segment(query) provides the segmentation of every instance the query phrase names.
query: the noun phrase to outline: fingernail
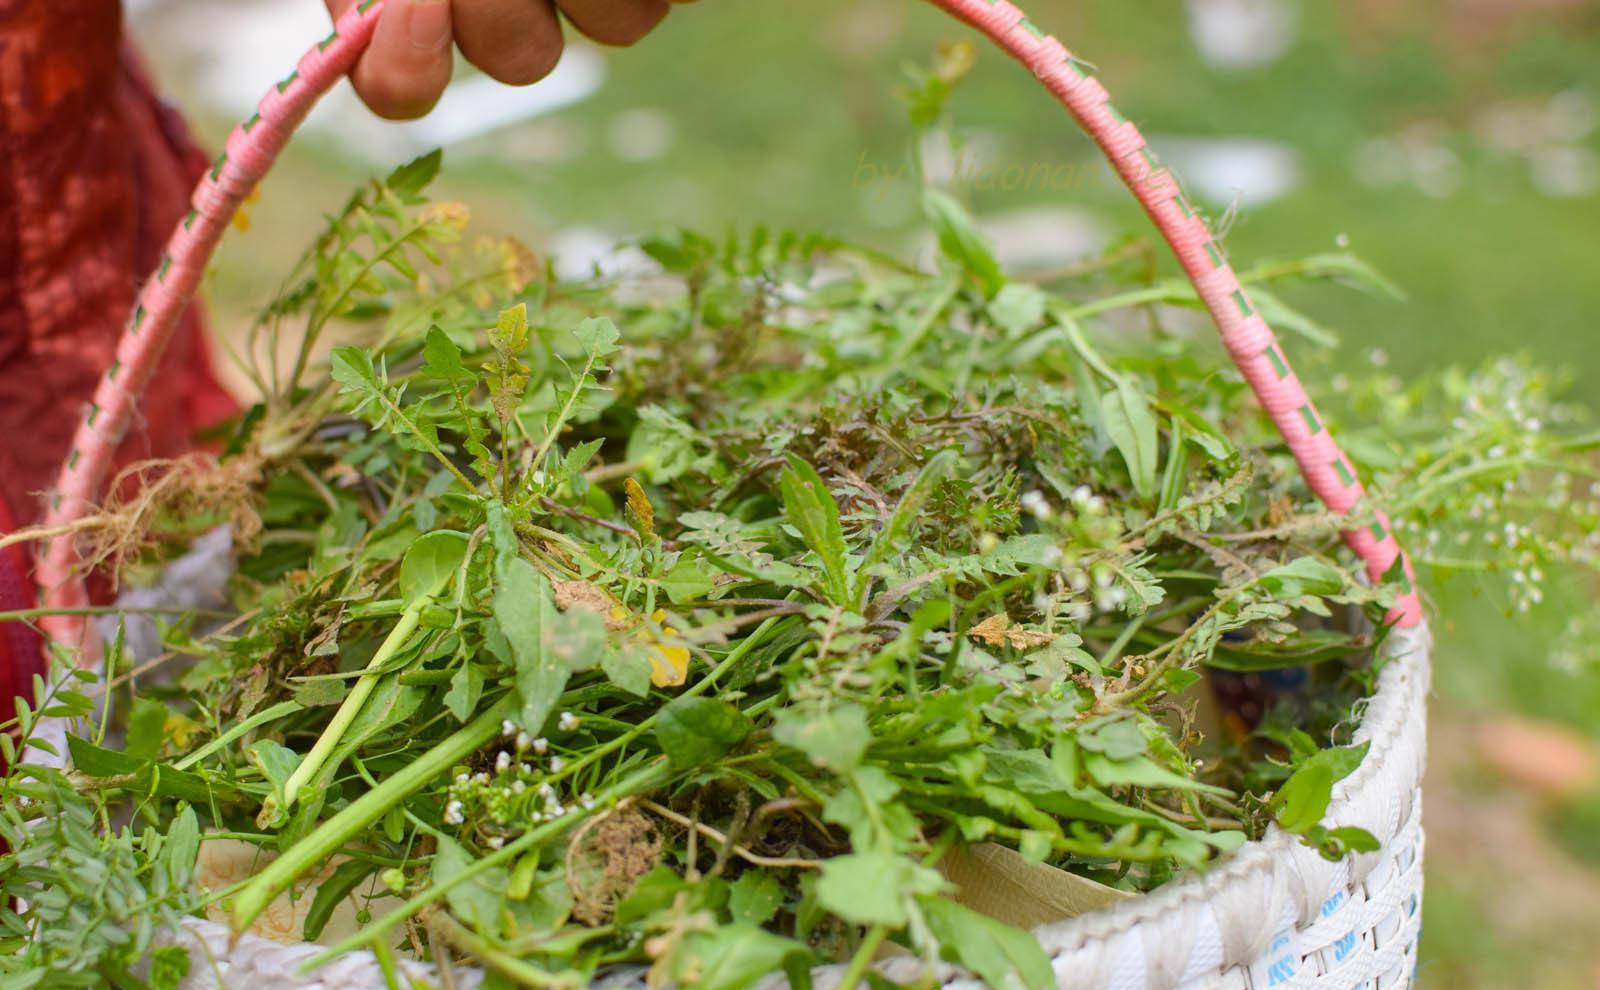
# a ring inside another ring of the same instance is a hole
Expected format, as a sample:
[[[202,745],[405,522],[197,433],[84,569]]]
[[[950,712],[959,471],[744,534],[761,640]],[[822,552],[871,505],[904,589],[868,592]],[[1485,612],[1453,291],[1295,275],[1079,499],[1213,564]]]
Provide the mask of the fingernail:
[[[450,40],[451,28],[449,0],[412,0],[408,12],[408,32],[413,45],[419,49],[436,50],[445,46]]]

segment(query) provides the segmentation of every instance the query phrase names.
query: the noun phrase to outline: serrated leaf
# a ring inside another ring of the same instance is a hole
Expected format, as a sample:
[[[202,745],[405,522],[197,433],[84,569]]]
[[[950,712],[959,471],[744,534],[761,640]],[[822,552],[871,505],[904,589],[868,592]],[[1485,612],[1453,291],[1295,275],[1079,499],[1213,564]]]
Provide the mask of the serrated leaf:
[[[822,478],[807,461],[790,454],[787,460],[788,466],[780,475],[779,484],[785,518],[800,534],[807,547],[816,554],[825,572],[827,596],[837,604],[846,604],[848,597],[848,580],[846,570],[846,549],[837,504]]]

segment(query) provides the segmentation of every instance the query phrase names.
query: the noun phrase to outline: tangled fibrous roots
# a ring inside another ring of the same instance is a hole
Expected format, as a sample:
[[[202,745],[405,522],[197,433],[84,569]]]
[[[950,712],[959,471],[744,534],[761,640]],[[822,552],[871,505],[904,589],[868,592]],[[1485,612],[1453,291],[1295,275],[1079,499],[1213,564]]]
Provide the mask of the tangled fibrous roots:
[[[230,525],[234,545],[247,552],[256,546],[263,527],[258,510],[258,492],[262,477],[261,462],[253,456],[242,456],[220,461],[210,454],[193,453],[172,459],[149,460],[130,465],[117,475],[101,508],[74,526],[84,570],[103,570],[114,575],[122,565],[163,544],[184,543],[219,525]]]
[[[602,925],[610,918],[617,902],[631,892],[638,880],[655,868],[661,859],[662,839],[650,818],[629,807],[619,806],[616,810],[592,820],[574,834],[568,845],[566,860],[566,881],[573,898],[572,916],[590,926]]]

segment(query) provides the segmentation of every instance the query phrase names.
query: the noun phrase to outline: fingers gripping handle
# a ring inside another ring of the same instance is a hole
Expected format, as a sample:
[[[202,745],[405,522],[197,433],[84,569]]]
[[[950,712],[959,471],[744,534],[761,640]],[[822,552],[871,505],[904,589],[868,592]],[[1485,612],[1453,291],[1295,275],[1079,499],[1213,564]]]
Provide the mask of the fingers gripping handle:
[[[1218,327],[1229,352],[1289,446],[1312,490],[1334,511],[1349,515],[1365,495],[1350,463],[1331,437],[1264,319],[1257,312],[1206,225],[1189,204],[1171,172],[1161,165],[1136,127],[1116,110],[1102,85],[1057,40],[1044,33],[1008,0],[929,0],[935,5],[978,29],[1034,73],[1096,142],[1170,245]],[[192,210],[174,233],[157,272],[141,294],[112,365],[98,387],[61,473],[47,522],[59,527],[83,518],[99,495],[136,405],[203,274],[204,267],[243,199],[252,191],[317,99],[349,71],[371,40],[384,0],[364,0],[339,19],[332,34],[306,54],[294,71],[265,96],[256,114],[232,132],[223,154],[195,191]],[[1366,564],[1371,579],[1384,578],[1399,564],[1408,584],[1391,620],[1410,627],[1422,622],[1421,602],[1411,586],[1412,572],[1387,519],[1378,513],[1372,526],[1345,531],[1344,539]],[[54,539],[38,571],[48,607],[73,607],[86,602],[72,537]],[[59,640],[87,645],[81,619],[57,615],[46,627]]]

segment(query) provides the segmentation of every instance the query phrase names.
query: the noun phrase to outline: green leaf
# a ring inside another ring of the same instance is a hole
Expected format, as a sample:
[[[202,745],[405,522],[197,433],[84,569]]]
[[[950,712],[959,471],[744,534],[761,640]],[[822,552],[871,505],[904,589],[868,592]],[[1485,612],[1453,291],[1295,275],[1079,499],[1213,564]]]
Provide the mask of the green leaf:
[[[734,922],[755,925],[764,925],[775,917],[784,900],[782,887],[775,877],[761,869],[749,869],[729,886],[729,910]]]
[[[271,786],[273,803],[279,808],[287,807],[284,798],[284,786],[301,761],[300,754],[271,739],[262,739],[251,744],[246,752],[248,758],[260,771]]]
[[[129,716],[124,752],[133,757],[143,760],[152,759],[158,755],[165,741],[165,725],[168,714],[167,707],[159,701],[143,696],[134,699]]]
[[[432,375],[447,381],[454,382],[471,380],[474,376],[464,365],[460,350],[444,331],[437,326],[433,326],[426,335],[423,351],[424,364]]]
[[[818,556],[826,575],[828,597],[836,604],[845,605],[848,598],[848,583],[846,571],[846,549],[837,504],[822,478],[810,464],[797,456],[788,455],[788,467],[780,474],[779,485],[786,520],[798,530],[807,547]]]
[[[654,733],[661,748],[675,768],[688,768],[703,765],[724,755],[747,736],[753,726],[750,718],[729,702],[695,696],[683,696],[674,699],[661,709],[657,717]]]
[[[1260,577],[1258,581],[1262,586],[1284,598],[1296,598],[1308,595],[1322,597],[1336,595],[1345,590],[1347,582],[1345,575],[1337,568],[1318,558],[1305,556],[1273,569]]]
[[[874,851],[833,857],[824,862],[816,890],[819,902],[829,911],[849,921],[864,925],[879,924],[900,927],[907,923],[907,899],[918,894],[934,894],[943,887],[944,882],[938,873],[893,853]]]
[[[684,952],[686,957],[682,984],[700,990],[745,990],[756,985],[764,977],[780,969],[791,956],[809,956],[805,947],[798,942],[773,934],[753,925],[735,924],[720,926],[708,933],[695,933],[685,940]]]
[[[1002,990],[1051,990],[1056,984],[1050,960],[1032,934],[995,920],[944,898],[924,897],[919,901],[930,930],[940,943],[941,952],[946,960],[962,965],[980,977],[986,986]]]
[[[865,595],[871,569],[883,561],[893,550],[920,514],[936,484],[948,476],[959,462],[959,455],[954,451],[945,449],[930,459],[901,498],[890,518],[869,548],[858,573],[858,585],[855,596],[858,602]]]
[[[333,349],[330,356],[330,374],[334,381],[342,385],[347,391],[364,392],[378,387],[378,378],[371,354],[366,349],[355,346],[342,346]]]
[[[565,687],[572,669],[546,648],[545,631],[552,626],[554,613],[552,590],[547,579],[528,562],[519,557],[502,557],[496,562],[503,565],[493,600],[495,622],[511,648],[515,662],[515,683],[522,700],[518,720],[519,726],[534,736],[542,734],[543,726]]]
[[[498,930],[509,878],[508,871],[501,867],[492,867],[452,886],[446,892],[446,899],[452,912],[466,924],[479,930],[491,932]],[[444,834],[436,834],[437,850],[430,866],[430,880],[433,885],[440,885],[453,880],[473,865],[474,860],[459,843]]]
[[[1359,767],[1369,748],[1368,742],[1358,746],[1335,747],[1318,751],[1302,761],[1269,802],[1279,826],[1291,833],[1306,834],[1318,825],[1326,814],[1334,784],[1348,776]]]
[[[1327,810],[1334,781],[1330,770],[1326,765],[1316,764],[1298,769],[1280,788],[1271,801],[1277,824],[1290,833],[1303,834],[1319,824]]]
[[[449,689],[443,697],[444,704],[459,722],[465,723],[475,710],[482,691],[484,680],[481,668],[475,663],[469,661],[461,664],[451,677]]]
[[[1156,492],[1158,448],[1158,427],[1145,396],[1127,381],[1119,381],[1116,389],[1102,396],[1100,412],[1104,428],[1126,463],[1135,490],[1141,498],[1152,498]]]
[[[924,192],[923,206],[936,234],[943,254],[977,279],[987,297],[994,298],[1005,284],[1005,279],[989,243],[977,229],[969,213],[958,201],[940,190],[930,189]]]
[[[591,358],[600,359],[615,353],[619,348],[620,332],[610,319],[590,317],[581,321],[572,332],[580,345]]]
[[[384,185],[392,191],[409,196],[418,195],[432,182],[439,173],[442,163],[442,149],[436,149],[396,168],[384,181]]]
[[[437,530],[416,538],[404,557],[399,572],[399,584],[401,595],[409,601],[438,595],[453,578],[463,562],[470,538],[464,533],[447,530]]]
[[[1083,749],[1101,753],[1111,760],[1126,760],[1144,754],[1148,744],[1143,730],[1133,717],[1121,716],[1108,716],[1085,723],[1077,733],[1077,741]]]
[[[1047,295],[1036,286],[1024,283],[1009,283],[1002,288],[988,306],[988,313],[998,326],[1009,335],[1015,336],[1038,326],[1043,319],[1046,311]]]
[[[197,814],[192,807],[185,807],[176,816],[169,827],[162,850],[162,856],[172,890],[186,890],[191,881],[200,846],[200,828]]]
[[[660,586],[672,602],[679,605],[689,602],[703,600],[714,588],[713,574],[696,553],[683,553],[673,566],[660,580]]]
[[[601,669],[614,684],[633,695],[642,698],[648,695],[651,684],[652,665],[646,653],[630,644],[625,644],[603,651],[600,661]]]
[[[806,754],[816,765],[840,774],[847,773],[858,765],[871,740],[871,733],[865,711],[858,705],[843,703],[827,709],[779,709],[775,715],[773,737],[781,743]]]
[[[308,942],[316,940],[321,934],[337,906],[349,896],[356,887],[376,869],[375,864],[365,860],[347,860],[336,867],[331,876],[317,885],[315,895],[304,919],[302,937]]]

